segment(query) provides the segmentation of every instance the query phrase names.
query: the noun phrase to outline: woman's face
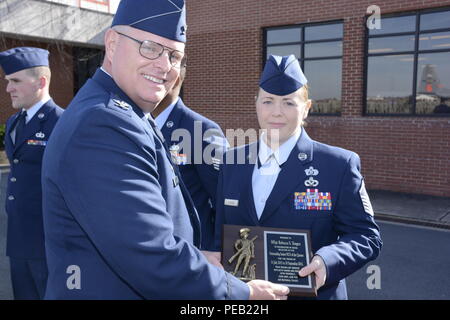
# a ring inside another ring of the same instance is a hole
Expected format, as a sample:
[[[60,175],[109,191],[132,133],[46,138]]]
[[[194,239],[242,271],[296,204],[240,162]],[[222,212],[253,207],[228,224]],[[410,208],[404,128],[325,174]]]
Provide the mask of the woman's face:
[[[269,93],[260,88],[256,101],[256,110],[259,124],[261,129],[267,131],[267,143],[271,146],[275,146],[280,145],[298,132],[307,116],[311,105],[311,100],[306,100],[305,88],[303,87],[298,90],[288,95],[280,96]]]

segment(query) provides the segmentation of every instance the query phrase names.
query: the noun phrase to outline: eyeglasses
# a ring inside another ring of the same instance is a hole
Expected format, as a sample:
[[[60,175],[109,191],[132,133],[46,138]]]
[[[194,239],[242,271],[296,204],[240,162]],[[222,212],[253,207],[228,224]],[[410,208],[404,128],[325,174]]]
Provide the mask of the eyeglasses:
[[[141,41],[125,34],[116,31],[117,33],[134,41],[140,44],[139,53],[144,57],[150,60],[154,60],[158,58],[163,54],[166,49],[169,54],[169,61],[173,67],[180,68],[182,61],[184,64],[184,53],[180,51],[169,48],[151,40],[147,40]]]

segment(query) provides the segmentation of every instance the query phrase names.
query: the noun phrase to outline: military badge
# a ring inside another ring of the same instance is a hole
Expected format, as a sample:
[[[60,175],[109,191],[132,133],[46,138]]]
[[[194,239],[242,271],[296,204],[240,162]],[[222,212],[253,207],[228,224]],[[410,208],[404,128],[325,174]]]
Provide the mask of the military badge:
[[[369,196],[365,187],[365,184],[363,179],[359,192],[360,196],[364,209],[364,211],[368,214],[372,216],[374,216],[374,212],[370,201]]]
[[[305,161],[307,158],[308,157],[306,153],[299,153],[298,157],[300,161]]]
[[[43,132],[39,132],[35,134],[36,139],[37,138],[40,138],[41,139],[45,137],[45,134]]]
[[[304,186],[310,187],[314,187],[318,186],[319,182],[320,181],[316,180],[311,176],[311,177],[308,178],[310,179],[305,180],[304,184],[306,185]]]
[[[313,167],[311,165],[308,169],[304,170],[306,175],[309,176],[317,176],[319,173],[319,171]]]
[[[31,140],[27,140],[27,145],[31,145],[46,146],[47,142],[48,141],[35,140],[29,139]]]
[[[113,99],[113,101],[115,105],[116,106],[124,110],[128,110],[132,107],[129,104],[124,101],[116,99]]]
[[[217,158],[212,158],[212,163],[215,170],[219,171],[220,169],[221,160]]]

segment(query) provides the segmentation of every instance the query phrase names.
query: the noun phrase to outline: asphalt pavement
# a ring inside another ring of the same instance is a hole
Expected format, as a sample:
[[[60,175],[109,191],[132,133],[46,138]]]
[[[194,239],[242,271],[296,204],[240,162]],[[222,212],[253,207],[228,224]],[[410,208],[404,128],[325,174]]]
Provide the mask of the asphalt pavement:
[[[400,223],[378,221],[383,242],[383,247],[379,256],[376,260],[370,262],[365,266],[347,278],[348,295],[351,300],[450,300],[450,230],[441,229]]]

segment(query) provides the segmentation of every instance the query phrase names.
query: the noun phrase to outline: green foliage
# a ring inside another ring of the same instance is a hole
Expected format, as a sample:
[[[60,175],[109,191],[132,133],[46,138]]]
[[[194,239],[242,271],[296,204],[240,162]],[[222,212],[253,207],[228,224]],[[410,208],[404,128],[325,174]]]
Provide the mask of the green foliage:
[[[6,129],[6,125],[5,124],[1,124],[0,127],[0,150],[4,150],[4,141]]]

